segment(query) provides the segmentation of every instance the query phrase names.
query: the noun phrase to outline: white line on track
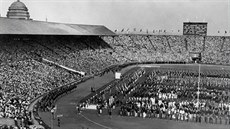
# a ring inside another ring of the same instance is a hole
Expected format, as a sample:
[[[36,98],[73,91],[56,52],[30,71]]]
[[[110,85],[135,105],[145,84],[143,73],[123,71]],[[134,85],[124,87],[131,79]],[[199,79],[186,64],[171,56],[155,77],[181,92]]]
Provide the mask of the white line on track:
[[[87,120],[95,124],[107,129],[113,129],[110,127],[108,127],[104,125],[98,123],[92,120],[91,120],[85,116],[81,114],[79,114]]]
[[[154,65],[156,66],[152,65],[144,65],[139,67],[145,67],[149,68],[154,67],[161,67],[159,66],[158,66]]]

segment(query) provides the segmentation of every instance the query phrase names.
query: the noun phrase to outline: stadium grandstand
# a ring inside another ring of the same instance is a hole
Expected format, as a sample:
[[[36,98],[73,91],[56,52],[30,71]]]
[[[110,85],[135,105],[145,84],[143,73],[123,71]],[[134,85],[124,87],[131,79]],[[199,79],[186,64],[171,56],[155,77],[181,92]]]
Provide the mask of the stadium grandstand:
[[[32,20],[26,5],[22,2],[18,0],[11,4],[7,13],[7,17],[0,17],[0,129],[33,128],[41,129],[66,128],[92,129],[109,128],[135,128],[133,129],[154,127],[169,128],[166,123],[173,126],[172,128],[183,128],[188,127],[189,129],[200,128],[223,128],[229,129],[230,121],[230,36],[213,36],[196,34],[172,35],[157,35],[153,33],[141,34],[117,34],[106,27],[102,25],[71,24]],[[114,78],[115,73],[120,73],[122,77]]]

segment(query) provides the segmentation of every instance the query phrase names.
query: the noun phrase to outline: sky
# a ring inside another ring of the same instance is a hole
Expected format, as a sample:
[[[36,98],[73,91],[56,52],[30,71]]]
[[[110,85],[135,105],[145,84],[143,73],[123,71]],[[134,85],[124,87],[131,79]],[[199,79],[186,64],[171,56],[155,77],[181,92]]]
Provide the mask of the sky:
[[[160,29],[169,31],[176,30],[182,30],[183,26],[183,22],[187,21],[194,22],[203,21],[208,22],[208,35],[224,35],[225,30],[227,30],[230,36],[230,0],[19,0],[26,5],[29,10],[30,15],[32,19],[36,20],[45,21],[47,17],[47,20],[51,22],[71,23],[76,24],[91,24],[104,25],[110,29],[115,30],[121,31],[123,29],[133,31],[135,27],[137,30],[147,30],[151,31]],[[2,17],[5,17],[9,7],[15,0],[0,0],[0,13]]]

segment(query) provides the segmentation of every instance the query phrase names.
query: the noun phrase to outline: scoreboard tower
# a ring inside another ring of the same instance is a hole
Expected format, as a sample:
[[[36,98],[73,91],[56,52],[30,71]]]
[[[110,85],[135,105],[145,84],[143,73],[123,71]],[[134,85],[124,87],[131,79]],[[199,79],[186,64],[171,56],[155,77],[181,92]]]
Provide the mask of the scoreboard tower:
[[[204,37],[203,40],[203,49],[202,51],[190,51],[189,54],[190,52],[190,57],[192,61],[197,62],[201,62],[202,57],[201,53],[202,53],[203,50],[204,52],[205,46],[205,41],[207,34],[207,24],[209,23],[205,22],[184,22],[183,25],[183,35],[187,35],[200,36]],[[185,41],[187,41],[186,38]],[[195,40],[194,41],[195,43]]]
[[[207,24],[209,23],[205,22],[184,22],[183,25],[183,35],[193,35],[206,36],[207,34]]]

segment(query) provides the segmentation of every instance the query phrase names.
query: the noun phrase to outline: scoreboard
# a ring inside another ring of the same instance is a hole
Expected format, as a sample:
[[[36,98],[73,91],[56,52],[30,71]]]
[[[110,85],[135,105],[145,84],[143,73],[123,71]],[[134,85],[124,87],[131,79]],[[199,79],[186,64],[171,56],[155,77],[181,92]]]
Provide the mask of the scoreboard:
[[[207,22],[184,22],[183,25],[183,35],[197,35],[206,36],[207,34]]]

